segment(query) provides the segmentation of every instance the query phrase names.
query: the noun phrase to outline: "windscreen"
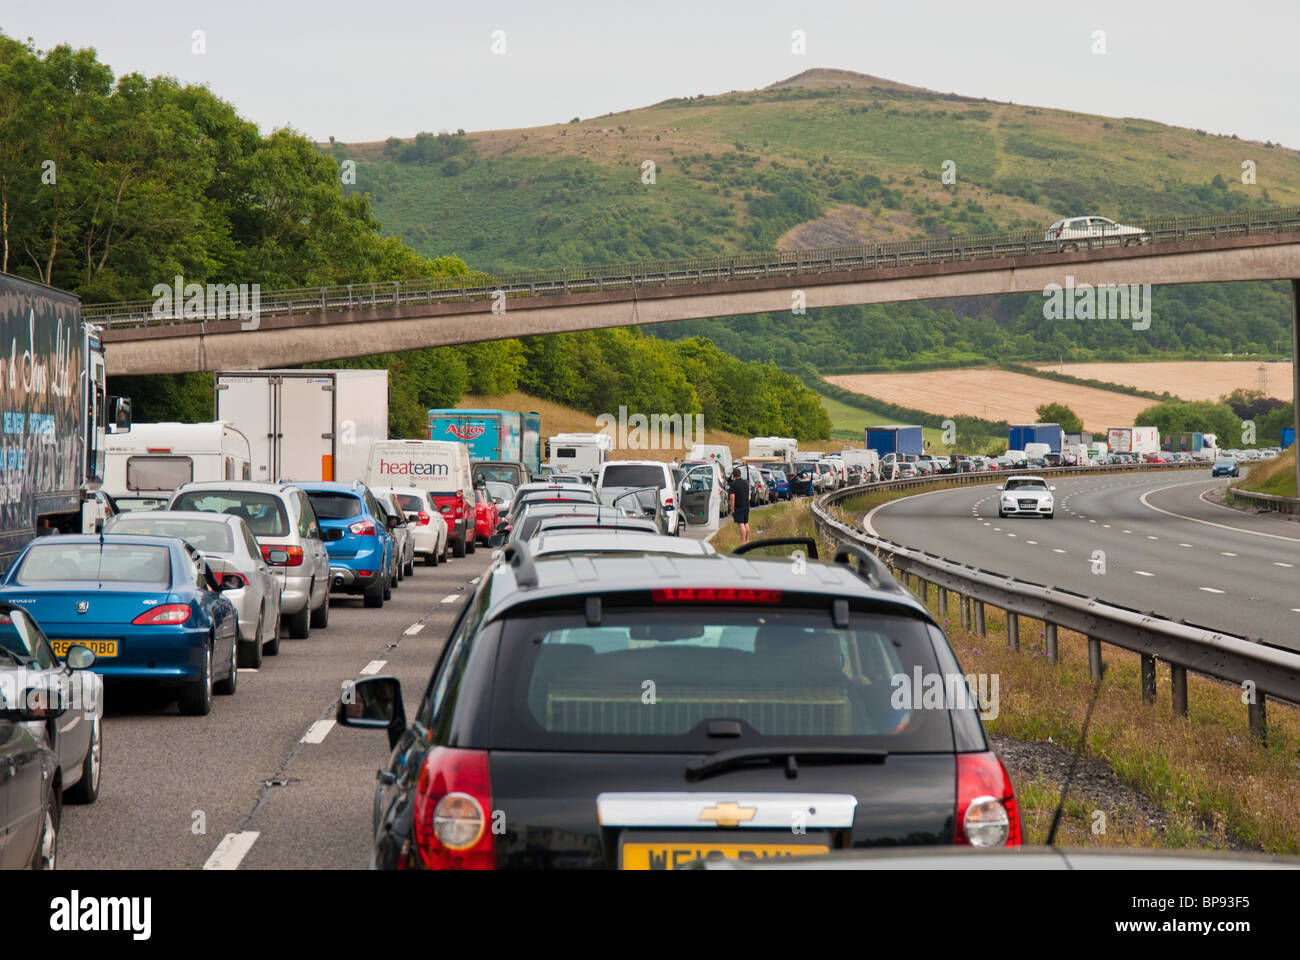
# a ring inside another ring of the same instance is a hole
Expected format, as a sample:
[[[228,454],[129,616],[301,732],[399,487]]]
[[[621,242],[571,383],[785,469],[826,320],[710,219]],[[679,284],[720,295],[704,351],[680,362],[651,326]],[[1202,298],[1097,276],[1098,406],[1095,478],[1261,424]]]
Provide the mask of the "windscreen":
[[[189,456],[133,456],[128,458],[126,465],[126,485],[130,491],[170,491],[193,480],[193,462]]]
[[[1040,480],[1018,479],[1009,479],[1004,486],[1004,490],[1046,490],[1046,484]]]
[[[506,623],[494,705],[494,749],[718,749],[706,734],[708,720],[740,720],[743,732],[729,747],[843,738],[846,744],[924,751],[952,749],[951,724],[944,709],[923,709],[919,699],[899,694],[900,685],[936,671],[928,624],[888,614],[855,613],[847,629],[835,628],[827,611],[755,606],[749,609],[666,604],[650,609],[606,608],[602,624],[591,627],[582,615],[553,615],[514,620]],[[653,699],[646,699],[647,680],[653,684]]]
[[[524,481],[519,467],[511,465],[494,465],[480,464],[473,467],[473,479],[476,484],[491,481],[501,482],[509,484],[518,484]]]
[[[400,493],[395,496],[402,510],[407,513],[417,513],[427,509],[423,499],[417,495]]]
[[[489,481],[485,485],[490,496],[504,500],[509,500],[513,497],[515,488],[510,483],[504,482]]]
[[[814,471],[818,468],[814,462],[806,461],[799,461],[794,464],[794,470],[798,473]]]
[[[171,582],[170,551],[163,546],[110,543],[90,543],[72,544],[40,543],[32,546],[23,559],[14,579],[15,583],[25,585],[55,582],[123,582],[146,583],[168,586]]]
[[[612,464],[606,466],[600,483],[602,487],[650,487],[660,488],[665,485],[665,474],[663,466],[630,464]]]
[[[115,534],[150,535],[182,538],[199,551],[205,553],[227,553],[233,551],[233,542],[229,526],[225,522],[182,519],[123,517],[112,522],[108,532]]]
[[[308,492],[307,494],[319,521],[349,519],[360,515],[365,511],[359,498],[351,494],[327,492]]]
[[[252,491],[221,491],[198,490],[181,493],[171,505],[171,510],[222,513],[242,517],[255,536],[283,537],[289,535],[291,531],[287,512],[281,499],[277,495]]]

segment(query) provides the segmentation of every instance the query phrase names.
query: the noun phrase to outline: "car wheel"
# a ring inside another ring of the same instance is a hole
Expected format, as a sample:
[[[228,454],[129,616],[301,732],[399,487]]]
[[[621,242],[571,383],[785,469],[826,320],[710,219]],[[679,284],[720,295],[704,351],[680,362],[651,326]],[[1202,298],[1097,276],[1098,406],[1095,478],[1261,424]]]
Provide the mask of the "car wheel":
[[[264,654],[270,656],[277,656],[280,648],[280,641],[282,625],[278,616],[273,622],[273,634],[271,639],[262,643],[262,649]]]
[[[426,555],[424,558],[424,565],[430,567],[435,567],[438,563],[438,556],[437,552]]]
[[[51,796],[44,815],[41,834],[31,865],[33,870],[55,870],[57,863],[58,836],[61,820],[61,798],[58,790],[51,785]]]
[[[237,640],[232,640],[231,661],[229,674],[227,678],[214,684],[214,691],[218,694],[226,696],[235,694],[238,686],[238,671]]]
[[[999,508],[998,515],[999,519],[1004,519],[1006,518],[1006,514],[1000,509]]]
[[[306,639],[309,635],[311,613],[308,606],[304,605],[303,609],[287,618],[286,619],[290,638],[295,639]]]
[[[412,559],[406,564],[404,569],[406,578],[414,575],[415,563],[413,555]]]
[[[91,717],[91,737],[82,766],[81,777],[77,784],[64,793],[68,802],[76,804],[86,804],[94,802],[98,796],[102,758],[102,721],[100,717]]]
[[[383,584],[383,588],[382,597],[384,601],[391,600],[393,589],[391,571],[385,573]]]
[[[186,685],[178,701],[178,705],[183,716],[204,716],[210,712],[213,692],[212,671],[212,648],[209,643],[205,648],[203,670],[200,679]]]
[[[311,613],[310,624],[311,628],[327,628],[330,614],[330,605],[329,594],[327,592],[320,607]]]
[[[452,553],[455,558],[463,558],[466,554],[466,547],[464,542],[461,538],[457,538],[451,541]]]
[[[363,597],[364,606],[370,608],[382,608],[385,598],[385,583],[377,583],[370,589],[366,591]]]
[[[252,642],[240,642],[239,647],[240,653],[238,665],[254,669],[260,668],[262,664],[264,647],[262,640],[262,636],[265,624],[265,605],[259,611],[259,618]]]
[[[466,539],[465,546],[465,554],[473,554],[476,550],[476,537],[472,535]]]
[[[1044,516],[1048,519],[1054,519],[1055,516],[1054,511]]]

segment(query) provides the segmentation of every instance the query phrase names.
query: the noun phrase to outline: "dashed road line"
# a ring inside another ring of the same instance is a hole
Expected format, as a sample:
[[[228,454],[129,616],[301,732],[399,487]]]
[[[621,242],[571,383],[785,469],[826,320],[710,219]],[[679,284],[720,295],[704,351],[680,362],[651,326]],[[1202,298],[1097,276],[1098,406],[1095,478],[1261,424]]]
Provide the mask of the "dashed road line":
[[[244,832],[226,834],[212,854],[205,863],[202,870],[236,870],[260,834],[260,831],[242,831]]]
[[[300,742],[305,743],[317,744],[322,743],[328,734],[336,724],[336,720],[318,720],[313,723],[302,737]]]
[[[422,623],[416,623],[409,626],[404,632],[404,636],[414,636],[423,630],[426,624]]]
[[[450,603],[454,602],[459,598],[459,594],[453,594],[445,597],[439,602],[444,603]]]
[[[1216,594],[1223,594],[1227,591],[1220,589],[1203,586],[1198,587],[1199,590]]]
[[[387,664],[387,660],[371,660],[358,672],[362,675],[372,675],[376,674]]]
[[[1155,574],[1145,571],[1140,570],[1136,570],[1133,572],[1137,575],[1148,577],[1153,577]]]

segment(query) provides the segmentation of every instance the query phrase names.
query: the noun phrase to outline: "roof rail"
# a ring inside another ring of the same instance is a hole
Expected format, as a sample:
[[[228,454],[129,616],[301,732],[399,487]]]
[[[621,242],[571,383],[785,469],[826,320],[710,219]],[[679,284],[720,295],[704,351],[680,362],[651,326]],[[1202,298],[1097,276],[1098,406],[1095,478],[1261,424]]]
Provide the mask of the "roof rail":
[[[503,549],[503,558],[515,572],[516,585],[522,588],[536,587],[538,583],[537,571],[533,560],[526,546],[521,541],[513,540]]]
[[[851,544],[841,544],[833,557],[833,563],[847,565],[861,578],[881,588],[898,587],[884,562],[874,554],[862,547]],[[856,566],[850,562],[854,557],[859,561]]]
[[[758,549],[774,546],[790,545],[804,547],[807,552],[807,559],[818,559],[818,554],[816,540],[810,537],[784,537],[754,540],[738,546],[730,552],[734,555],[740,555]]]

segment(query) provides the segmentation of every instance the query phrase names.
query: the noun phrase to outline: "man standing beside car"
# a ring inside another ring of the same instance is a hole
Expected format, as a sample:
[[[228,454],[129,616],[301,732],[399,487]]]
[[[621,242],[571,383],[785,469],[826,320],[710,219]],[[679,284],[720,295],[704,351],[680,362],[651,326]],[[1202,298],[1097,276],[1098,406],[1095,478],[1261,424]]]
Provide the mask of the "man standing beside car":
[[[739,528],[742,544],[749,542],[750,532],[748,519],[750,506],[750,489],[748,480],[743,478],[741,468],[734,467],[729,487],[730,507],[733,520]]]

